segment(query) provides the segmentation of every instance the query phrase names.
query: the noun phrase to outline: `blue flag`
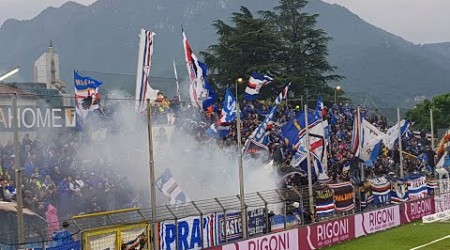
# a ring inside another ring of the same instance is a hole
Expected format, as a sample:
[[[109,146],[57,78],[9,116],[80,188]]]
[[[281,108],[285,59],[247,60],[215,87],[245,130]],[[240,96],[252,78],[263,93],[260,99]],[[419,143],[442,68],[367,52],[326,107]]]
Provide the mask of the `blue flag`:
[[[211,84],[207,81],[207,69],[208,69],[206,64],[200,61],[198,61],[199,66],[201,67],[203,76],[204,84],[205,89],[208,91],[208,97],[204,100],[202,104],[202,108],[205,110],[210,106],[214,104],[217,100],[217,95],[213,89]]]
[[[99,87],[103,84],[103,82],[90,77],[86,77],[82,76],[76,71],[74,71],[74,85],[75,89],[79,91],[91,89],[95,89]]]
[[[306,125],[305,120],[305,115],[304,111],[299,111],[294,118],[293,118],[284,125],[281,129],[281,135],[287,145],[291,147],[291,149],[294,149],[294,146],[299,143],[300,136],[304,133]],[[315,114],[310,111],[308,111],[308,120],[309,126],[313,125],[319,121],[315,115]]]
[[[221,138],[222,138],[228,135],[229,129],[230,124],[236,119],[236,99],[231,93],[230,89],[228,88],[227,88],[220,119],[215,123],[213,123],[207,131],[207,133],[210,137]]]

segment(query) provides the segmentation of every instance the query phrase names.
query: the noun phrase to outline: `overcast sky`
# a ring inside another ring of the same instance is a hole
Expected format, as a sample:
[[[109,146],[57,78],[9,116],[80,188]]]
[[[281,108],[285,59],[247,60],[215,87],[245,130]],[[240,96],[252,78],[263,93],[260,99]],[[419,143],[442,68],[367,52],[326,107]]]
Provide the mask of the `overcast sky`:
[[[450,0],[323,0],[330,3],[336,3],[346,7],[366,21],[415,43],[425,43],[450,41]],[[68,0],[0,0],[0,24],[9,18],[15,18],[20,20],[29,19],[35,16],[49,6],[59,7]],[[96,1],[94,0],[73,0],[86,5],[88,5]]]
[[[441,42],[450,41],[450,0],[323,0],[326,2],[339,4],[344,6],[359,16],[366,21],[388,31],[415,43],[420,43]]]

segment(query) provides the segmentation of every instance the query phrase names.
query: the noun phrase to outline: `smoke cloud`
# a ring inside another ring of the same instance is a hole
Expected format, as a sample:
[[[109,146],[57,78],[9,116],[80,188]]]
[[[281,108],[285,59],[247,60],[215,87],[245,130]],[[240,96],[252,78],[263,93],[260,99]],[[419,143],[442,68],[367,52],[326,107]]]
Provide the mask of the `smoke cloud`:
[[[196,140],[195,135],[180,127],[189,127],[188,123],[171,126],[159,123],[157,116],[153,116],[153,146],[154,162],[156,179],[168,168],[181,189],[188,195],[191,200],[201,200],[235,195],[239,194],[239,173],[236,147],[233,145],[226,149],[220,148],[216,142],[211,140],[200,143]],[[114,119],[114,123],[120,124],[120,133],[113,134],[109,131],[108,137],[100,143],[94,143],[80,152],[87,162],[103,161],[107,167],[104,171],[113,171],[123,176],[127,176],[129,183],[122,183],[139,192],[142,205],[149,206],[150,192],[149,158],[146,114],[138,114],[134,109],[134,101],[126,100],[125,95],[119,92],[113,92],[108,100],[104,100],[106,109],[112,108],[115,112],[109,115],[109,119]],[[277,176],[263,168],[264,163],[255,161],[244,161],[244,185],[246,193],[272,189],[276,188]],[[169,203],[169,198],[165,197],[161,192],[157,190],[157,200],[159,206]],[[90,127],[94,129],[103,127],[101,123],[91,123]],[[161,140],[161,130],[165,130],[168,140]]]

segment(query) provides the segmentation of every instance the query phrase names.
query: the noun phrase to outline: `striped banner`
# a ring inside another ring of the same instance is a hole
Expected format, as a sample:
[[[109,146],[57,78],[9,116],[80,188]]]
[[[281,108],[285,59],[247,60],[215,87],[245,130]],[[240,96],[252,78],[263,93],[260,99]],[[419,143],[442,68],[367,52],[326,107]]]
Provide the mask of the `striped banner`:
[[[146,109],[146,100],[149,99],[153,101],[157,99],[157,95],[159,91],[151,88],[149,81],[149,77],[151,66],[151,62],[153,51],[153,40],[155,33],[141,29],[140,34],[140,38],[138,58],[137,71],[136,80],[135,109],[142,112]]]

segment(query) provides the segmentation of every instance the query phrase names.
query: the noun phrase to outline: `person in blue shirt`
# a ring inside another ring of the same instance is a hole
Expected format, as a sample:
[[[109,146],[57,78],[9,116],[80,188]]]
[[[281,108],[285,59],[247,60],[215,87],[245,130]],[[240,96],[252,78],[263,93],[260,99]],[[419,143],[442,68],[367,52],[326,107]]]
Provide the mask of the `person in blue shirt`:
[[[73,238],[71,233],[68,231],[69,223],[64,221],[62,225],[63,229],[59,231],[53,233],[52,238],[53,240],[57,242],[57,246],[59,246],[71,243],[73,242]]]

